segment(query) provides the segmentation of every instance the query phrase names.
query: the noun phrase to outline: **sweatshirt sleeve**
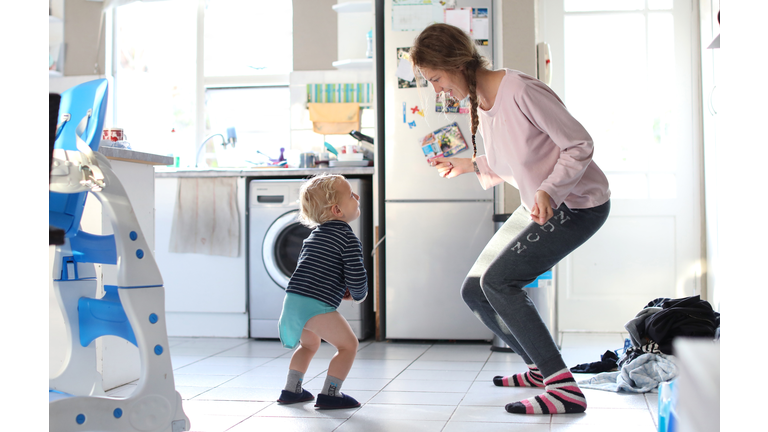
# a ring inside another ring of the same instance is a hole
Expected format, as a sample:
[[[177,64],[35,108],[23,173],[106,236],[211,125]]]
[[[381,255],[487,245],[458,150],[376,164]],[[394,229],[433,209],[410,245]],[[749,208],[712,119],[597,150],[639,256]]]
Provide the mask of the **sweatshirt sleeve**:
[[[593,157],[593,140],[586,130],[567,110],[559,98],[541,83],[531,80],[518,97],[518,105],[523,113],[533,125],[547,135],[560,149],[559,157],[551,173],[544,181],[538,189],[547,192],[555,203],[554,208],[559,207],[583,176]]]
[[[481,185],[484,190],[487,190],[495,186],[504,182],[504,180],[492,171],[488,163],[485,155],[481,155],[476,157],[476,162],[478,170],[476,174]]]
[[[343,261],[345,284],[355,302],[359,303],[365,300],[368,292],[367,277],[367,273],[364,265],[362,247],[360,240],[350,231],[348,238],[348,244],[342,257]]]

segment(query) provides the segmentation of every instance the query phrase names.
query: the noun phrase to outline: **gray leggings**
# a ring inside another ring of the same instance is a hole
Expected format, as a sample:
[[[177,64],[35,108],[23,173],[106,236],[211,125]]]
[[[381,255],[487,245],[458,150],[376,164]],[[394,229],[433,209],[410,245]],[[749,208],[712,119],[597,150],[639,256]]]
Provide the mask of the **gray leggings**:
[[[554,211],[554,216],[543,226],[531,221],[529,212],[522,207],[518,208],[488,243],[467,275],[461,290],[463,300],[481,321],[505,342],[529,364],[535,364],[545,378],[567,367],[550,333],[527,294],[522,288],[533,281],[589,239],[605,222],[610,211],[610,201],[594,208],[571,210],[564,204]]]

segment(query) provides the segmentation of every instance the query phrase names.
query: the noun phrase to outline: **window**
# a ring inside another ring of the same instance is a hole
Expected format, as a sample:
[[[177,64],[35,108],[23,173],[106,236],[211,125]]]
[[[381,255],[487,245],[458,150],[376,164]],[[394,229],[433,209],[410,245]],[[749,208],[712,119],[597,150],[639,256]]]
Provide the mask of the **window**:
[[[671,199],[677,195],[676,176],[681,136],[674,126],[680,124],[679,90],[675,78],[676,61],[675,40],[674,18],[671,0],[564,0],[564,85],[568,107],[584,125],[599,146],[599,164],[609,177],[613,198],[648,199]]]
[[[241,166],[244,160],[259,158],[260,152],[277,157],[280,147],[288,147],[290,137],[288,76],[292,69],[292,2],[287,0],[165,0],[149,2],[135,2],[115,8],[113,17],[112,72],[114,80],[113,124],[125,129],[133,149],[160,154],[173,154],[181,157],[181,166],[195,166],[195,159],[199,146],[210,137],[199,158],[200,163],[216,149],[217,158]],[[235,127],[238,140],[235,150],[219,153],[221,140],[216,134],[225,136],[229,127]]]

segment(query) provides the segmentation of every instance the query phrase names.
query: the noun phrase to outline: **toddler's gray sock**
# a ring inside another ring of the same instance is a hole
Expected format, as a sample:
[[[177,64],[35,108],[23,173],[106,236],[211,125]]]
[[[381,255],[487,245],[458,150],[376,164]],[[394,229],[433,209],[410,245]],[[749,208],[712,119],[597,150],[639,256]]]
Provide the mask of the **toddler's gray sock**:
[[[344,380],[328,375],[327,376],[325,382],[322,389],[321,393],[330,396],[342,398],[342,395],[340,390]]]
[[[304,373],[291,369],[288,374],[285,388],[283,389],[295,393],[302,393],[302,384],[304,376]]]

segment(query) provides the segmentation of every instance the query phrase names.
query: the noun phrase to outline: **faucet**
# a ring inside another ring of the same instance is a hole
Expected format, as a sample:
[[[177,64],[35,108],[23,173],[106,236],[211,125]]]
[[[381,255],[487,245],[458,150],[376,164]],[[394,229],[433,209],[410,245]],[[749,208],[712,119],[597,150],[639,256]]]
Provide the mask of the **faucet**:
[[[195,166],[197,169],[198,165],[199,154],[206,142],[215,137],[218,136],[222,138],[222,146],[226,149],[227,145],[231,145],[232,148],[234,148],[237,140],[236,132],[234,127],[229,127],[231,128],[227,128],[227,136],[226,140],[222,134],[215,134],[211,135],[204,139],[204,140],[198,148],[196,153]]]

